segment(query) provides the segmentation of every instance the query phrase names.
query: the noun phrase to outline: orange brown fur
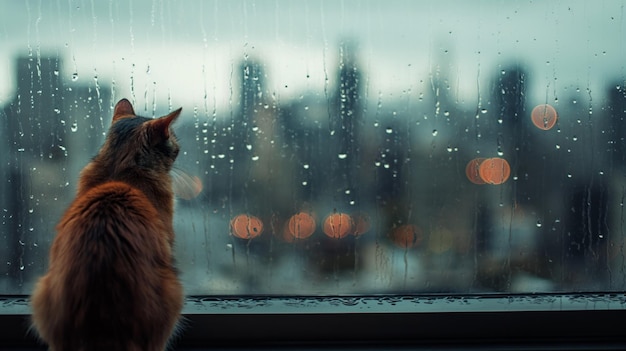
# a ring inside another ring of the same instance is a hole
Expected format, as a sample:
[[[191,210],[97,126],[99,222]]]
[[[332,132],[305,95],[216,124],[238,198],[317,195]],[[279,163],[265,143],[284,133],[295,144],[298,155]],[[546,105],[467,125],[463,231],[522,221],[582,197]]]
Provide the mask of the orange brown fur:
[[[183,291],[173,264],[172,249],[174,234],[172,223],[173,211],[173,194],[169,172],[178,152],[178,146],[169,126],[179,115],[180,109],[164,117],[152,120],[134,116],[131,104],[125,99],[117,104],[107,140],[97,156],[83,169],[76,197],[57,225],[57,235],[50,250],[49,269],[46,275],[39,280],[32,295],[33,325],[43,340],[54,350],[163,350],[179,319],[183,301]]]

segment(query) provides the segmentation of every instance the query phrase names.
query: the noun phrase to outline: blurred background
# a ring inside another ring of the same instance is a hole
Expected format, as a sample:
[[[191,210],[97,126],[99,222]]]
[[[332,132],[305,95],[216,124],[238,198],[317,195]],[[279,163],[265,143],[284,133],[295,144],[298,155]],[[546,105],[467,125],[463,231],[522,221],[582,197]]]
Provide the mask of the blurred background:
[[[469,1],[248,1],[57,1],[0,2],[0,150],[0,294],[27,294],[45,269],[56,222],[72,199],[80,170],[101,147],[116,101],[128,97],[139,115],[155,117],[182,106],[183,115],[174,127],[182,148],[176,167],[196,183],[196,190],[181,194],[176,206],[177,260],[187,295],[299,295],[443,293],[620,291],[626,289],[625,212],[626,55],[624,6],[621,1]]]

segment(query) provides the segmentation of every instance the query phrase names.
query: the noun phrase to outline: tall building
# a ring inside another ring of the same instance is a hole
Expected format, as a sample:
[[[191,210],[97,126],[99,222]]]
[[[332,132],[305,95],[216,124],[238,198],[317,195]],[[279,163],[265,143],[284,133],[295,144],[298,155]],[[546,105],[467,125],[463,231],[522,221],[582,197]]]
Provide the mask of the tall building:
[[[62,61],[59,57],[45,56],[29,56],[16,59],[16,95],[2,110],[2,138],[4,145],[0,159],[5,173],[3,188],[3,225],[0,229],[5,243],[0,248],[7,262],[0,267],[0,279],[3,285],[9,285],[16,291],[26,292],[36,276],[42,273],[46,265],[49,245],[54,237],[54,225],[74,194],[78,171],[99,146],[102,140],[102,116],[109,116],[110,89],[69,84],[63,80]]]

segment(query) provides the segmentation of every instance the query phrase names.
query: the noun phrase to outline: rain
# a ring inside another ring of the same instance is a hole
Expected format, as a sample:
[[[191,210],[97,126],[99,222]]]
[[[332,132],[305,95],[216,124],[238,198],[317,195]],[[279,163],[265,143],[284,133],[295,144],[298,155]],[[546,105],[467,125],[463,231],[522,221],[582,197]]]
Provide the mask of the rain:
[[[0,138],[3,144],[0,159],[0,294],[27,294],[45,269],[56,223],[74,196],[79,172],[101,146],[116,102],[127,97],[140,115],[154,118],[182,106],[184,111],[175,128],[182,149],[176,164],[176,258],[187,295],[323,295],[362,294],[622,291],[626,286],[626,230],[624,226],[626,82],[623,5],[620,1],[500,2],[322,0],[317,2],[265,1],[27,1],[0,4]]]

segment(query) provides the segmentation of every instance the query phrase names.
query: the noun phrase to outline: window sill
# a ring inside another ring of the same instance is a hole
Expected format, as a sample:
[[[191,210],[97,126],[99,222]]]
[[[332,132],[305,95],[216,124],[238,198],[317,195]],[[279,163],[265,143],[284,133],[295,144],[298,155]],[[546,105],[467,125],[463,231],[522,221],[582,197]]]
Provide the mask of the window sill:
[[[185,319],[183,332],[175,343],[178,349],[265,347],[295,349],[310,349],[318,347],[343,349],[358,347],[368,349],[388,348],[485,349],[573,349],[577,350],[626,349],[626,335],[622,321],[626,320],[626,297],[625,293],[605,294],[590,294],[483,295],[479,296],[449,295],[305,297],[188,297],[183,312]],[[2,296],[0,300],[0,345],[21,349],[38,347],[37,340],[28,333],[29,305],[25,296]]]

